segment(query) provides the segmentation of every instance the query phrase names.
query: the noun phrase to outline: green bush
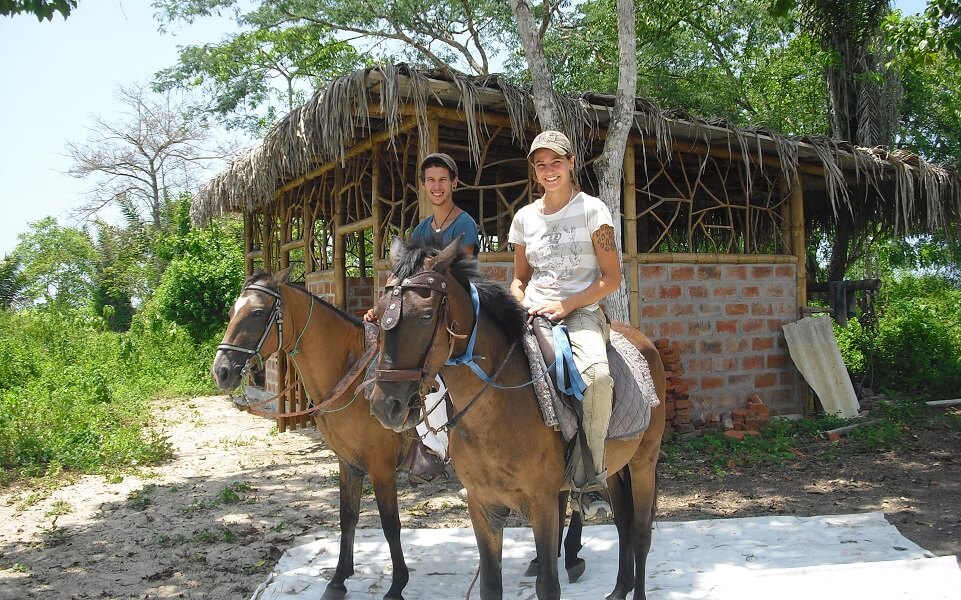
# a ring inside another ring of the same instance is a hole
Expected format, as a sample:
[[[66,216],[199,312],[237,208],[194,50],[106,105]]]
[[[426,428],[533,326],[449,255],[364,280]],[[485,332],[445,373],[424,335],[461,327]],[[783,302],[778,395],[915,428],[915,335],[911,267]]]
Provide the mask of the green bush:
[[[836,334],[845,362],[855,378],[871,388],[889,393],[910,395],[922,400],[941,399],[955,396],[961,387],[961,291],[947,280],[931,277],[907,277],[895,282],[886,282],[876,331],[864,328],[855,320],[846,328],[836,328]]]
[[[104,331],[102,320],[81,312],[67,313],[33,309],[16,312],[0,312],[0,410],[0,458],[5,478],[50,474],[62,471],[97,472],[135,464],[149,464],[170,456],[169,443],[150,429],[149,401],[159,396],[186,396],[212,392],[208,371],[215,341],[196,344],[182,328],[158,320],[149,305],[137,315],[129,332],[122,334]]]

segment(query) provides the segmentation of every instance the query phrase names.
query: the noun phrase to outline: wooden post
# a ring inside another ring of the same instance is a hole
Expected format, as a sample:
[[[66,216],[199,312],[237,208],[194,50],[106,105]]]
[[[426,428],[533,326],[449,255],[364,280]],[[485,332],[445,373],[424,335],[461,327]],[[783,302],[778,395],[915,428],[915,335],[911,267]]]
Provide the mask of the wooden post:
[[[332,192],[332,198],[334,205],[334,219],[333,234],[334,242],[334,258],[332,266],[335,275],[334,284],[334,304],[342,309],[346,309],[346,279],[345,246],[343,236],[339,229],[345,223],[345,203],[341,197],[343,181],[343,169],[336,169],[334,175],[334,184]]]
[[[625,247],[623,255],[628,271],[628,308],[631,326],[636,328],[640,327],[639,268],[637,258],[638,249],[637,240],[636,172],[635,167],[635,148],[632,142],[628,140],[624,156],[622,190],[622,202],[624,213],[624,231]]]
[[[790,223],[791,229],[791,252],[797,258],[796,269],[796,293],[798,312],[799,316],[802,308],[807,305],[807,295],[806,288],[807,284],[806,265],[805,226],[803,199],[803,185],[799,175],[793,182],[791,193]]]
[[[244,211],[244,262],[245,278],[253,274],[253,259],[252,255],[253,247],[253,215]]]
[[[372,239],[373,249],[372,254],[373,270],[372,268],[373,282],[376,289],[378,278],[377,267],[378,262],[384,258],[383,253],[384,242],[382,226],[383,214],[383,206],[381,201],[380,180],[381,171],[380,166],[380,146],[376,144],[372,147],[371,188],[370,199],[371,197]],[[374,296],[376,300],[377,293],[375,288]]]
[[[428,146],[425,150],[418,146],[419,150],[417,161],[415,168],[415,183],[417,187],[418,193],[419,220],[423,220],[429,217],[432,213],[431,206],[423,186],[421,186],[419,168],[427,154],[439,151],[439,120],[434,118],[428,119]]]

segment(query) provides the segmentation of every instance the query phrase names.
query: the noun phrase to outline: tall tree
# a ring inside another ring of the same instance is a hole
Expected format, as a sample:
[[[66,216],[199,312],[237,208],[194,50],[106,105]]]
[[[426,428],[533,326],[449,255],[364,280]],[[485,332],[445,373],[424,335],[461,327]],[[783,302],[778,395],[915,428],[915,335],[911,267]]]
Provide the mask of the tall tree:
[[[269,10],[273,6],[268,4],[253,12],[238,17],[238,24],[248,30],[227,37],[219,43],[180,47],[178,64],[157,73],[154,86],[159,91],[198,87],[203,90],[206,103],[202,110],[217,116],[228,128],[239,127],[256,134],[263,133],[277,118],[305,101],[308,94],[329,80],[366,65],[365,61],[348,41],[339,39],[323,26],[283,22]]]
[[[30,224],[30,231],[18,235],[18,243],[12,254],[15,261],[21,265],[20,277],[24,283],[23,294],[27,300],[43,304],[53,309],[82,308],[89,305],[96,265],[97,252],[90,237],[84,230],[60,226],[54,218],[47,217]]]
[[[6,255],[0,263],[0,309],[5,310],[10,310],[19,306],[23,301],[24,282],[22,275],[22,266],[16,256],[10,255]]]
[[[633,124],[636,98],[637,64],[634,0],[617,0],[618,60],[619,74],[614,106],[608,126],[602,155],[594,163],[599,179],[599,195],[614,216],[616,234],[615,238],[620,254],[621,242],[621,184],[626,144]],[[541,20],[539,26],[535,21],[535,10],[527,0],[510,0],[510,6],[515,16],[534,89],[534,103],[542,129],[559,129],[580,139],[579,132],[571,132],[563,120],[563,112],[559,107],[552,74],[548,67],[543,46],[543,39],[552,17],[564,4],[563,0],[545,0],[539,8]],[[612,318],[622,321],[628,321],[627,278],[621,278],[621,290],[609,296],[606,302]],[[580,156],[577,160],[582,164],[586,157]]]
[[[224,158],[228,152],[215,148],[208,129],[187,116],[184,101],[171,94],[153,95],[141,85],[121,88],[116,95],[123,108],[119,114],[108,120],[100,116],[95,118],[91,137],[84,143],[68,143],[66,148],[73,161],[69,174],[78,178],[94,178],[96,187],[91,191],[90,198],[78,211],[81,217],[89,218],[108,205],[128,198],[155,230],[162,230],[164,206],[181,191],[189,189],[198,181],[197,173],[204,166]]]
[[[374,58],[388,57],[396,61],[405,60],[419,65],[445,69],[450,68],[478,75],[489,74],[498,54],[506,50],[511,37],[510,13],[503,0],[277,0],[263,3],[243,17],[257,30],[301,24],[314,26],[319,32],[335,32]],[[242,11],[237,0],[159,0],[153,4],[167,21],[188,20],[230,10]]]

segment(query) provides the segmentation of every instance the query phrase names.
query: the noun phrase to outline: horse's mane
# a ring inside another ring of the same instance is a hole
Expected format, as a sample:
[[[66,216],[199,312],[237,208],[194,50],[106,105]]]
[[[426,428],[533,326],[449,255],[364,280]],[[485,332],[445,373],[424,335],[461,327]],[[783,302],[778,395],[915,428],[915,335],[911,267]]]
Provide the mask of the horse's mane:
[[[302,293],[307,295],[334,313],[342,319],[347,321],[358,327],[364,327],[363,320],[351,314],[344,311],[322,298],[310,292],[303,284],[291,282],[287,282],[287,285]],[[268,288],[273,282],[271,275],[261,270],[257,270],[252,275],[248,277],[244,284],[245,287],[250,284],[263,285]]]
[[[477,260],[465,252],[461,245],[449,268],[449,273],[465,290],[472,282],[479,294],[481,310],[506,336],[511,343],[521,338],[526,330],[527,318],[527,311],[513,295],[500,283],[490,279],[479,270]],[[395,262],[393,272],[398,279],[409,277],[422,270],[425,259],[435,256],[445,246],[439,236],[430,236],[426,239],[410,240],[405,244],[403,254]]]

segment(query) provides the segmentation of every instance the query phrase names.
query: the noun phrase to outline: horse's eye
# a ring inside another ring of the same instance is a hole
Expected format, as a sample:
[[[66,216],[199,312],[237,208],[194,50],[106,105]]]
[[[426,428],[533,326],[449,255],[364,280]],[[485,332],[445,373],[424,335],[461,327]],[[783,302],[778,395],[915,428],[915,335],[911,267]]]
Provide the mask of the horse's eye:
[[[429,322],[433,320],[434,316],[434,311],[432,310],[428,310],[426,311],[420,315],[420,320],[425,322]]]
[[[259,308],[253,310],[253,316],[258,317],[262,316],[264,314],[264,310]]]

